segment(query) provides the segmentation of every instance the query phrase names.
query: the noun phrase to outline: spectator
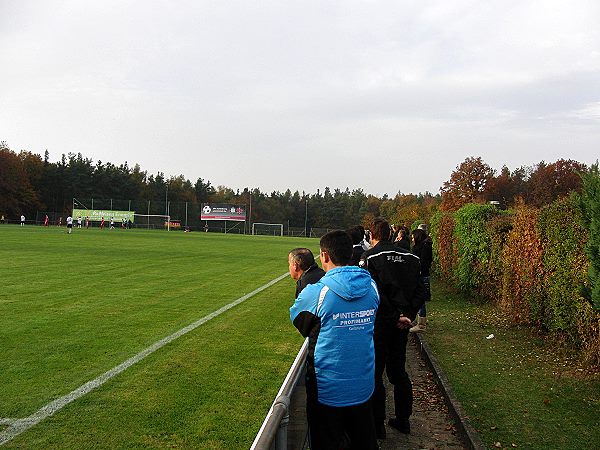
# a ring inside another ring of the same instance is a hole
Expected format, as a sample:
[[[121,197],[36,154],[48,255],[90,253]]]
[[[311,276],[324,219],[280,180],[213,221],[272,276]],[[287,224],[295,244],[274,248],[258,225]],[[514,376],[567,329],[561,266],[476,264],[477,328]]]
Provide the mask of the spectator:
[[[352,240],[345,231],[334,231],[322,236],[320,243],[320,258],[326,274],[319,282],[308,286],[302,291],[290,309],[290,318],[301,334],[309,339],[306,378],[307,410],[311,450],[339,449],[346,436],[350,439],[350,448],[357,450],[378,449],[372,413],[371,397],[374,389],[374,349],[373,338],[374,320],[379,302],[377,290],[368,273],[357,267],[347,266],[352,254]]]
[[[425,299],[425,289],[421,282],[419,261],[416,256],[399,248],[389,241],[391,231],[388,222],[382,219],[376,219],[371,228],[371,240],[373,247],[361,256],[360,266],[368,270],[377,285],[381,300],[375,323],[375,389],[373,401],[375,424],[378,438],[386,438],[385,421],[385,405],[386,397],[382,374],[386,370],[390,382],[394,387],[394,398],[395,418],[390,418],[387,424],[405,434],[410,433],[409,417],[412,413],[412,385],[405,367],[406,357],[406,347],[411,323]]]
[[[404,250],[409,251],[410,251],[410,243],[409,239],[410,233],[407,227],[403,226],[402,225],[399,229],[398,234],[395,240],[393,241],[396,246]]]
[[[392,232],[390,240],[393,242],[395,242],[400,230],[400,228],[398,225],[394,224],[391,225],[391,230]]]
[[[362,242],[364,238],[364,228],[360,226],[354,226],[345,231],[350,235],[353,245],[353,251],[350,263],[348,264],[351,265],[358,266],[362,254],[365,250],[363,249]]]
[[[309,284],[313,284],[320,280],[326,273],[316,264],[312,252],[306,248],[295,248],[288,255],[289,271],[292,278],[297,281],[296,288],[295,298],[297,298],[301,291]]]
[[[421,270],[420,271],[420,275],[423,283],[427,291],[426,301],[431,300],[430,281],[430,269],[432,262],[432,241],[423,228],[418,228],[412,232],[413,248],[412,253],[419,257]],[[426,309],[426,303],[424,303],[419,311],[416,319],[409,331],[412,332],[419,332],[426,331],[427,324]]]

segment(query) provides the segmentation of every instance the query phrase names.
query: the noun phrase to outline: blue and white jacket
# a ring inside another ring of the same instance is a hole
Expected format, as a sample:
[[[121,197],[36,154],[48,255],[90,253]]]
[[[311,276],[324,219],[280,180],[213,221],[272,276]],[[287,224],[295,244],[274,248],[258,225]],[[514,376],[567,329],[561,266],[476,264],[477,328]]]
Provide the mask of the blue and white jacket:
[[[290,309],[290,317],[294,325],[304,337],[309,337],[309,348],[307,362],[306,386],[309,397],[329,406],[340,407],[355,405],[366,402],[372,395],[374,388],[374,352],[373,335],[375,318],[379,304],[379,297],[376,285],[367,271],[355,266],[343,266],[329,270],[319,282],[306,286]]]

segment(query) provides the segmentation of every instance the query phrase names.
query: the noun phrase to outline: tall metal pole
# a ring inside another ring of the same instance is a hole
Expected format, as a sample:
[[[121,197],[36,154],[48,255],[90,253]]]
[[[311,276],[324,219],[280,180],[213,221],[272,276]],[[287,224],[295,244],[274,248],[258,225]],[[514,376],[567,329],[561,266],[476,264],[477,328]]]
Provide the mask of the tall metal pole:
[[[252,190],[250,190],[249,193],[249,201],[250,205],[249,209],[248,228],[248,232],[251,233],[252,225],[251,221],[252,219]]]
[[[308,196],[305,201],[305,233],[305,237],[309,237],[307,235],[307,220],[308,202]]]
[[[169,186],[167,182],[166,184],[166,188],[165,203],[165,215],[168,215],[168,190]]]

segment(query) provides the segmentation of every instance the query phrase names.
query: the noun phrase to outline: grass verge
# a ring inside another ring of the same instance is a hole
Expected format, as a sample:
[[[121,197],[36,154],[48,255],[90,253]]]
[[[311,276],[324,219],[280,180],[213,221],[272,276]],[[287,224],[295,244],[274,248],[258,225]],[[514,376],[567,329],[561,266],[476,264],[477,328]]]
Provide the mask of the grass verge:
[[[568,349],[528,328],[511,326],[510,320],[491,305],[481,305],[469,302],[462,295],[436,280],[433,285],[433,300],[428,305],[428,327],[425,337],[451,384],[458,399],[463,406],[473,426],[479,431],[486,446],[490,448],[567,449],[597,448],[600,438],[600,374],[581,367],[569,354]]]

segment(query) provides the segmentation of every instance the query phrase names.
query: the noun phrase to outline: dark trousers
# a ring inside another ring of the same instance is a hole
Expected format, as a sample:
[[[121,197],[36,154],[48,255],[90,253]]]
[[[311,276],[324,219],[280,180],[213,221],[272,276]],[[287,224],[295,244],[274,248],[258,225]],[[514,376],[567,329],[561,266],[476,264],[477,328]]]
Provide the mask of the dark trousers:
[[[372,398],[375,424],[384,423],[386,416],[385,412],[386,392],[383,380],[384,369],[390,382],[394,387],[394,399],[395,415],[400,419],[408,419],[412,413],[413,396],[412,391],[412,384],[405,367],[406,359],[406,351],[409,329],[399,329],[393,324],[376,324],[374,336],[375,354],[375,390]]]
[[[374,450],[378,449],[372,411],[371,400],[361,404],[344,407],[332,407],[319,403],[313,396],[307,395],[307,414],[310,437],[310,450],[339,450],[343,443],[350,441],[349,447],[343,447],[354,450]]]

